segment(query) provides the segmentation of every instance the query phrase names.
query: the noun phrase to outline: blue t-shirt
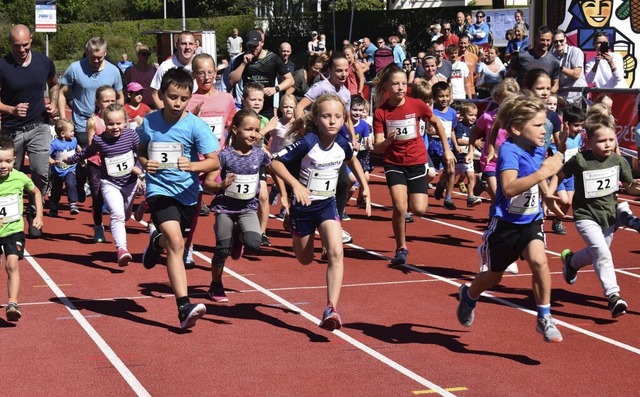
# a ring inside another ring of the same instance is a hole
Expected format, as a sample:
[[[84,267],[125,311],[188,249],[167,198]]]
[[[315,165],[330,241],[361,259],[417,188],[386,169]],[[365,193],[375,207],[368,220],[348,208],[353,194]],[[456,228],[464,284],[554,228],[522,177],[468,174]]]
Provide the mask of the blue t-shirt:
[[[140,144],[147,147],[148,152],[150,143],[170,143],[182,145],[182,156],[186,157],[193,161],[199,161],[198,154],[206,155],[219,149],[218,141],[208,125],[198,117],[190,113],[186,113],[181,119],[174,124],[169,124],[164,118],[161,111],[156,111],[145,116],[141,127],[137,130],[140,136]],[[197,205],[199,192],[201,191],[197,172],[182,171],[177,168],[163,168],[154,173],[146,173],[145,178],[147,189],[147,197],[160,196],[172,197],[187,206]]]
[[[516,196],[509,199],[504,195],[501,184],[501,178],[497,177],[497,186],[496,201],[490,210],[490,216],[499,218],[504,221],[516,224],[527,224],[542,218],[542,208],[540,201],[541,196],[537,184],[533,186],[528,190]],[[541,166],[545,158],[546,151],[544,146],[538,147],[528,151],[517,145],[510,138],[501,145],[497,162],[497,173],[499,174],[506,170],[518,170],[517,178],[523,178],[537,171]]]
[[[370,137],[371,126],[363,120],[359,120],[353,125],[356,140],[361,144],[365,143],[364,142],[364,138]],[[339,134],[346,138],[349,141],[351,141],[351,137],[347,129],[346,124],[344,124],[339,132]]]
[[[99,87],[106,85],[113,87],[116,92],[122,91],[123,87],[120,70],[112,64],[105,61],[105,65],[103,69],[97,72],[92,69],[89,64],[86,58],[79,61],[73,62],[60,78],[60,84],[69,86],[73,96],[73,100],[71,105],[72,113],[72,117],[76,133],[86,131],[86,121],[94,112],[96,105],[96,92]]]
[[[74,136],[69,142],[58,137],[51,142],[50,153],[50,157],[54,160],[61,161],[74,155],[78,144],[77,140]],[[70,172],[75,172],[77,164],[67,165],[62,164],[62,166],[54,165],[51,168],[51,173],[59,177],[64,177]]]
[[[233,184],[226,189],[218,192],[215,197],[211,208],[214,213],[244,213],[257,210],[259,199],[258,193],[260,188],[259,177],[260,168],[270,166],[271,162],[270,158],[261,148],[255,147],[246,155],[239,154],[234,148],[229,146],[224,149],[219,153],[220,167],[220,176],[223,181],[229,173],[233,174],[237,177]]]
[[[455,128],[455,133],[456,139],[461,138],[469,138],[471,134],[471,130],[473,126],[468,126],[462,123],[458,123]],[[474,149],[467,146],[467,151],[458,152],[454,152],[458,164],[459,163],[465,163],[465,158],[468,151]]]
[[[450,149],[453,150],[453,145],[451,139],[452,134],[457,124],[457,118],[456,111],[448,106],[446,111],[441,111],[434,107],[433,110],[433,114],[438,117],[443,125]],[[443,144],[438,135],[428,135],[428,149],[429,153],[434,153],[440,156],[444,154]]]
[[[331,198],[335,196],[339,170],[344,160],[350,160],[353,156],[353,149],[349,141],[340,134],[336,135],[335,141],[327,148],[323,147],[316,132],[307,134],[273,156],[283,162],[291,174],[298,179],[300,183],[310,189],[310,201],[318,201]],[[299,205],[294,197],[293,205]]]

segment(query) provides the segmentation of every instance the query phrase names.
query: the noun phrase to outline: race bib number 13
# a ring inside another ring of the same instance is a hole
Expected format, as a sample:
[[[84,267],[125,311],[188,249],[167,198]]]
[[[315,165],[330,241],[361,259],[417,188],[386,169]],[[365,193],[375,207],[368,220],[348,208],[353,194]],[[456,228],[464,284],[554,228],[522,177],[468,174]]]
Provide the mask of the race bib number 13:
[[[182,143],[164,142],[151,142],[148,146],[148,154],[150,160],[154,160],[159,162],[159,169],[166,169],[177,168],[178,159],[183,156],[183,147]]]
[[[256,174],[244,175],[236,174],[234,182],[230,186],[225,189],[225,196],[234,198],[242,200],[247,200],[255,197],[259,180],[259,175],[257,172]]]

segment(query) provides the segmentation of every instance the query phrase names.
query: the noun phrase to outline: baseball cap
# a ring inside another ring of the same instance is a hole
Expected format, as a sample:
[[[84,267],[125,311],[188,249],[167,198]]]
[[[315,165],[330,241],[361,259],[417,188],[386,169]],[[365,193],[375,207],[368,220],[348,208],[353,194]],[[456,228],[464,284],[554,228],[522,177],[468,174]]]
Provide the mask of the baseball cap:
[[[262,40],[262,36],[260,32],[256,30],[251,30],[245,37],[245,45],[250,45],[255,46],[257,47]]]
[[[130,82],[126,87],[128,92],[135,92],[144,90],[144,87],[140,84],[136,82]]]

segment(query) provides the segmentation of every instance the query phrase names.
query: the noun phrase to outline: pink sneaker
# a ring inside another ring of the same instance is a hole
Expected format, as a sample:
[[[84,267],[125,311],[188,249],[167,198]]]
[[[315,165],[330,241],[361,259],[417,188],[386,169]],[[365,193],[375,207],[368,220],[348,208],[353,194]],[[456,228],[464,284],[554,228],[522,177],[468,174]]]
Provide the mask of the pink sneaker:
[[[340,329],[342,325],[340,316],[334,308],[331,302],[326,308],[323,314],[323,318],[319,325],[322,328],[329,331],[338,330]]]
[[[123,248],[118,248],[117,253],[117,261],[119,266],[122,267],[128,266],[129,263],[132,258],[131,254],[125,249]]]

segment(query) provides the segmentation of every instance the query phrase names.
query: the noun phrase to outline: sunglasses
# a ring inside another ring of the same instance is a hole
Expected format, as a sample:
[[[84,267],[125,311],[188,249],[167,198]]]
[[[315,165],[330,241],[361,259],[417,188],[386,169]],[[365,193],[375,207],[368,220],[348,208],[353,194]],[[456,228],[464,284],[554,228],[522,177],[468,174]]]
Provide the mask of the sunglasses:
[[[566,41],[563,39],[561,40],[554,40],[553,43],[556,44],[562,44]]]
[[[404,63],[406,64],[403,64],[403,66],[410,66],[412,65],[408,63]]]
[[[483,18],[486,16],[484,15],[476,15],[477,18]]]

